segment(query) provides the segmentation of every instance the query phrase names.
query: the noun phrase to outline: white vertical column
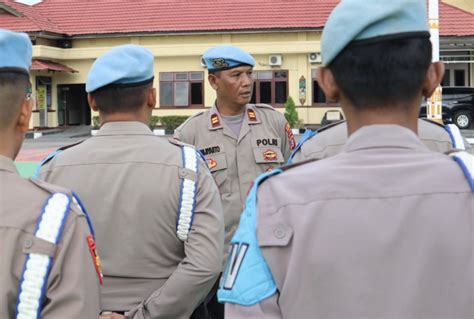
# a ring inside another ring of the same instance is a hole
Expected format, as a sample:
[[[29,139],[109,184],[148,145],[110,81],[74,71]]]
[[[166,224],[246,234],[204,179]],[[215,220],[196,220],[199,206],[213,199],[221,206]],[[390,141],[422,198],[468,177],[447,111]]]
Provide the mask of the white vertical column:
[[[429,14],[430,38],[432,45],[433,49],[432,58],[432,62],[437,62],[440,60],[439,47],[439,0],[429,0]],[[432,96],[428,99],[427,108],[427,118],[438,122],[442,123],[442,88],[439,84]]]

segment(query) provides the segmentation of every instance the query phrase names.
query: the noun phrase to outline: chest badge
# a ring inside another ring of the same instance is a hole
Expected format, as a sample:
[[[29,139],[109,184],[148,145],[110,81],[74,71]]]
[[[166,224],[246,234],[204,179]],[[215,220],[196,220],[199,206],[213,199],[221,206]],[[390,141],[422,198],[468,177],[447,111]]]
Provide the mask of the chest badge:
[[[210,170],[211,169],[212,169],[216,167],[217,166],[217,162],[213,159],[209,158],[208,160],[207,158],[207,164]]]
[[[264,160],[269,161],[273,161],[277,159],[277,153],[269,149],[263,152],[263,156]]]

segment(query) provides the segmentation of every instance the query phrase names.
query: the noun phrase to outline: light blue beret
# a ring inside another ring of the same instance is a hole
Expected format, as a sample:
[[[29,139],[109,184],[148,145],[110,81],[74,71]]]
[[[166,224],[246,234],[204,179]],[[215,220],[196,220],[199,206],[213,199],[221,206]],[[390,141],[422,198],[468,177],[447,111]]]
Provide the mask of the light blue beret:
[[[14,32],[0,28],[0,69],[14,69],[23,73],[28,74],[32,61],[32,44],[27,34]]]
[[[240,66],[244,65],[255,66],[255,60],[251,55],[240,48],[235,46],[229,45],[220,45],[209,49],[203,54],[203,59],[207,67],[209,72],[213,72],[226,70],[234,68]]]
[[[348,44],[354,41],[372,39],[375,41],[394,38],[412,37],[417,35],[429,37],[429,28],[426,7],[426,0],[342,0],[329,16],[322,33],[321,48],[322,61],[324,65],[328,65]]]
[[[113,84],[129,86],[145,84],[152,81],[154,77],[154,55],[147,49],[137,45],[122,45],[113,48],[102,55],[93,63],[86,82],[86,92],[89,93],[106,86]]]

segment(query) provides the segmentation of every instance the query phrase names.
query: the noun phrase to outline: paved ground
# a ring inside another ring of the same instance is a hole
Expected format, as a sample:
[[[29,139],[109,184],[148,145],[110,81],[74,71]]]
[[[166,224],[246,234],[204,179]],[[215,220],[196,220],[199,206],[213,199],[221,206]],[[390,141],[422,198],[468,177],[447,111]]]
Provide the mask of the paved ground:
[[[64,131],[59,132],[54,130],[54,134],[48,134],[36,139],[29,138],[25,139],[21,150],[16,160],[16,165],[20,173],[24,177],[29,177],[34,174],[40,161],[49,154],[61,146],[73,144],[78,142],[86,138],[90,137],[90,127],[74,127]],[[471,144],[474,144],[474,129],[470,130],[461,130],[462,134],[467,138]],[[300,136],[296,136],[297,140]]]

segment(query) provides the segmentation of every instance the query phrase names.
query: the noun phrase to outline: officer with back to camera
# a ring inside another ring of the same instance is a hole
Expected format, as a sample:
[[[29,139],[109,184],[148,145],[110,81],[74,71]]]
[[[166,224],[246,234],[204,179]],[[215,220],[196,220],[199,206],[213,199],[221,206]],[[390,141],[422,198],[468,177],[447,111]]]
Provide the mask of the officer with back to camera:
[[[232,240],[230,255],[218,294],[219,300],[226,303],[226,316],[232,318],[473,318],[474,261],[472,257],[474,229],[474,156],[458,148],[446,154],[430,151],[417,136],[419,105],[421,98],[430,96],[441,81],[444,71],[442,62],[431,63],[432,52],[425,1],[342,0],[330,15],[322,34],[322,50],[323,66],[318,69],[318,81],[329,99],[339,101],[347,119],[348,140],[341,153],[325,159],[300,163],[260,176],[251,191],[237,231]]]
[[[224,232],[222,208],[217,188],[205,163],[194,148],[175,140],[165,140],[154,135],[148,126],[156,100],[156,92],[153,87],[154,71],[154,56],[148,49],[134,45],[123,45],[111,49],[96,60],[89,73],[86,84],[89,103],[93,111],[99,111],[101,126],[98,134],[77,145],[62,151],[43,165],[41,172],[42,179],[73,188],[91,209],[91,216],[96,226],[98,244],[102,246],[103,255],[104,285],[102,292],[102,302],[103,318],[145,318],[189,318],[195,309],[205,298],[220,274],[222,262]]]
[[[28,129],[33,105],[29,76],[32,54],[32,46],[28,35],[0,29],[0,239],[0,254],[1,258],[0,277],[0,318],[8,319],[19,318],[42,318],[47,319],[76,318],[89,319],[98,317],[100,313],[99,289],[101,280],[100,265],[92,231],[84,211],[78,204],[78,199],[68,190],[34,179],[27,180],[20,177],[13,162],[21,147],[25,133]]]

